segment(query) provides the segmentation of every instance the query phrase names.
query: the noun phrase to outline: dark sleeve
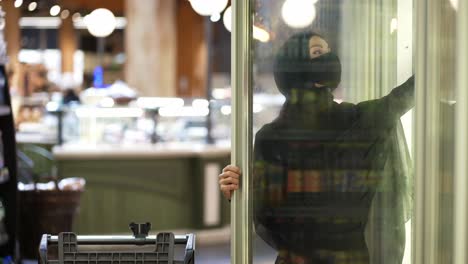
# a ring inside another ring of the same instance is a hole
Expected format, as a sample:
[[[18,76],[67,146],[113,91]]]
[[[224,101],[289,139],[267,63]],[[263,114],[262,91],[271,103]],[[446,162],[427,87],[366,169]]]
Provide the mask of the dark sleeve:
[[[358,104],[357,107],[359,114],[365,122],[365,126],[374,127],[389,127],[394,125],[396,120],[397,120],[414,106],[414,75],[401,85],[395,88],[387,95],[382,98],[363,102]]]

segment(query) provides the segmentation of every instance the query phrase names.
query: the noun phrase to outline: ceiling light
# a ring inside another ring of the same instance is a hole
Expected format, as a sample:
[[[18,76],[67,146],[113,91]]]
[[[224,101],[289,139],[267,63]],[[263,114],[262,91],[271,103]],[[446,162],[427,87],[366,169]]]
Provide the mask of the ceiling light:
[[[66,10],[63,10],[61,14],[61,18],[65,20],[66,19],[69,17],[70,13],[70,11],[65,9]]]
[[[293,28],[303,28],[311,25],[315,18],[316,14],[315,4],[316,0],[286,0],[283,5],[281,10],[282,14],[283,21],[289,26]]]
[[[51,7],[50,11],[50,15],[53,16],[57,16],[59,14],[61,10],[60,6],[56,5],[55,5]]]
[[[190,3],[192,7],[199,15],[206,16],[210,16],[213,14],[217,13],[221,13],[226,7],[228,3],[228,0],[189,0]]]
[[[218,22],[221,18],[221,17],[220,13],[215,13],[211,15],[210,20],[213,22]]]
[[[14,5],[17,9],[18,8],[22,6],[23,2],[23,0],[15,0]]]
[[[31,2],[28,6],[28,10],[31,12],[35,11],[37,7],[37,2]]]
[[[231,32],[232,28],[232,8],[230,5],[225,11],[223,15],[223,23],[226,29],[230,32]]]
[[[80,19],[81,19],[81,14],[77,12],[73,14],[72,19],[75,23],[76,22]]]
[[[88,15],[84,18],[84,22],[86,25],[88,30],[93,36],[98,37],[106,37],[110,35],[115,29],[117,25],[116,19],[114,15],[110,10],[104,8],[100,8],[95,10]]]

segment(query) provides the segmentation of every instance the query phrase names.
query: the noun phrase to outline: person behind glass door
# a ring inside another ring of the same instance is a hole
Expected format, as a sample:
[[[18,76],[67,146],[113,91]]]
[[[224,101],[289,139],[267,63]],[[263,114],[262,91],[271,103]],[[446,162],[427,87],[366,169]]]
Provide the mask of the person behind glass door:
[[[355,104],[334,102],[332,93],[341,81],[341,64],[338,56],[333,53],[325,39],[314,32],[303,32],[295,35],[288,39],[276,55],[274,69],[275,81],[280,92],[287,98],[278,117],[272,122],[263,126],[256,135],[254,149],[253,191],[254,195],[254,221],[257,234],[266,242],[278,251],[277,263],[401,263],[404,251],[405,237],[404,225],[408,218],[411,199],[408,183],[409,162],[405,142],[401,139],[399,118],[413,106],[414,82],[413,77],[384,97]],[[219,177],[220,188],[226,198],[230,199],[233,192],[238,189],[240,178],[240,168],[228,164]]]

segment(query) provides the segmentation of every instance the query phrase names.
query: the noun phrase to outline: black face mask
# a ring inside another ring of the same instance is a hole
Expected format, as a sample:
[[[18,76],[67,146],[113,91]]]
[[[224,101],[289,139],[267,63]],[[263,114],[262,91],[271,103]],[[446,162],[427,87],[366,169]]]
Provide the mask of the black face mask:
[[[277,57],[275,62],[274,71],[274,75],[276,83],[279,89],[284,94],[289,96],[291,89],[324,89],[322,88],[334,89],[338,86],[341,80],[341,63],[337,55],[333,53],[327,53],[313,59],[307,58],[299,58]],[[315,84],[320,84],[325,86],[321,88],[316,87]]]

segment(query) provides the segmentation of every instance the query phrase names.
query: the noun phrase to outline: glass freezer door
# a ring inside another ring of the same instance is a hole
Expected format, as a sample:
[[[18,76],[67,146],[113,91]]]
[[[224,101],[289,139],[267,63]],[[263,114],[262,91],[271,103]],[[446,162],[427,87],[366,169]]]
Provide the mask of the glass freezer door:
[[[232,240],[231,263],[377,263],[412,263],[416,264],[467,263],[467,243],[468,131],[468,50],[468,2],[452,0],[365,0],[361,1],[329,0],[232,0],[233,164],[242,169],[240,190],[235,192],[232,203]]]

